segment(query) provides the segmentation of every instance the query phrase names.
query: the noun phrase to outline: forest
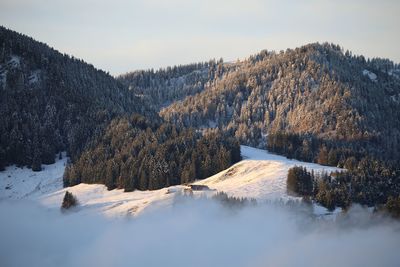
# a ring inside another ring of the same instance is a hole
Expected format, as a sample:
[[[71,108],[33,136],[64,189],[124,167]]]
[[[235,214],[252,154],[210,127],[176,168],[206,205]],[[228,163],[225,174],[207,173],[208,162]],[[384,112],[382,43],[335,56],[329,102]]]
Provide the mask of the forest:
[[[337,206],[343,209],[348,209],[354,203],[364,205],[369,207],[373,207],[377,210],[385,210],[397,218],[400,213],[400,204],[399,200],[400,190],[400,169],[396,166],[388,166],[383,163],[368,158],[364,158],[356,164],[352,168],[345,171],[335,172],[330,174],[326,173],[315,174],[314,172],[309,172],[305,167],[294,167],[289,170],[287,180],[287,187],[288,191],[297,195],[312,199],[330,210],[334,210]]]
[[[64,176],[64,186],[70,186],[82,183],[101,183],[106,185],[109,190],[116,188],[122,188],[126,191],[156,189],[179,184],[185,184],[208,177],[227,168],[241,159],[239,142],[235,139],[217,132],[212,132],[204,134],[197,132],[192,129],[178,129],[173,125],[166,123],[159,124],[151,122],[144,117],[137,114],[134,114],[128,117],[124,117],[113,120],[99,139],[95,142],[91,148],[85,151],[75,163],[67,167]]]
[[[267,143],[267,136],[281,132],[316,138],[345,146],[355,146],[361,148],[361,153],[366,150],[391,160],[400,158],[400,89],[399,66],[391,61],[380,59],[366,59],[362,56],[355,55],[334,44],[320,44],[316,43],[280,52],[263,51],[244,60],[233,63],[220,63],[220,75],[209,81],[202,92],[187,97],[181,101],[177,101],[161,109],[160,114],[164,119],[179,126],[201,128],[218,127],[236,137],[243,144],[264,148]],[[377,78],[371,79],[366,73],[374,73]]]
[[[296,167],[289,170],[287,180],[287,188],[289,193],[294,193],[306,197],[310,197],[320,204],[332,210],[336,207],[347,208],[353,203],[359,204],[371,207],[380,207],[395,202],[400,194],[400,164],[398,160],[387,160],[376,151],[372,149],[368,151],[368,143],[358,142],[330,142],[308,136],[279,132],[275,134],[268,135],[268,150],[292,158],[304,161],[317,163],[323,165],[338,167],[343,168],[341,172],[317,174],[308,171],[302,167]],[[399,210],[392,208],[391,213],[399,212]],[[395,203],[391,206],[396,207]]]
[[[55,156],[59,151],[67,151],[72,161],[78,158],[89,142],[114,118],[123,114],[129,114],[133,112],[144,113],[151,117],[153,113],[149,111],[139,98],[108,74],[78,59],[58,52],[45,44],[36,41],[29,37],[1,27],[0,29],[0,170],[11,164],[22,166],[28,166],[37,171],[41,171],[41,164],[54,164]]]

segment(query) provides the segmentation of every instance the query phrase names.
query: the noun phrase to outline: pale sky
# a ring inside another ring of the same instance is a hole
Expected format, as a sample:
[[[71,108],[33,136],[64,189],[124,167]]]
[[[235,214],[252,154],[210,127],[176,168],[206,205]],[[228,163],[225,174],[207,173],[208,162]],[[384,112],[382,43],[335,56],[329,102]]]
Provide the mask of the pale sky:
[[[400,0],[223,0],[130,0],[0,0],[0,24],[9,28],[28,35],[53,47],[61,52],[71,54],[115,75],[138,69],[156,68],[202,61],[221,57],[228,61],[245,58],[264,49],[279,51],[300,46],[312,42],[332,42],[352,51],[356,54],[362,54],[368,57],[386,57],[400,63]]]

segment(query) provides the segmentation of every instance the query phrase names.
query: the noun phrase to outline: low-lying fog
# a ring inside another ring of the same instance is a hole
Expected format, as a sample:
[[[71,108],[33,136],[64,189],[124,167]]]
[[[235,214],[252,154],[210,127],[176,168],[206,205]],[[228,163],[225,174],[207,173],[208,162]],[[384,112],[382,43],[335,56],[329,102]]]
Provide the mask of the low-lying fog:
[[[400,228],[398,223],[387,219],[377,219],[361,208],[353,208],[345,218],[338,218],[336,222],[329,220],[316,220],[302,212],[296,212],[270,205],[260,205],[232,211],[211,200],[189,200],[168,209],[153,211],[134,218],[116,218],[108,219],[102,216],[91,216],[81,212],[62,214],[57,210],[49,210],[43,207],[27,203],[0,203],[0,266],[139,266],[268,266],[400,266]]]

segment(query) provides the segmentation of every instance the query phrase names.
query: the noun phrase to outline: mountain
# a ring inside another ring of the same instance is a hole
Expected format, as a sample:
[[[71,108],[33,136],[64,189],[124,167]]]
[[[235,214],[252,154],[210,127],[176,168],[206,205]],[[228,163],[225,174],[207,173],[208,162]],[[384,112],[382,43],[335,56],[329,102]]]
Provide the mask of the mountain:
[[[116,188],[126,191],[159,189],[165,187],[188,183],[209,177],[241,160],[239,144],[250,144],[290,158],[348,169],[346,173],[336,173],[334,178],[327,174],[320,177],[313,176],[313,199],[331,208],[336,206],[345,208],[353,202],[369,205],[380,205],[397,198],[400,191],[400,67],[387,59],[366,59],[362,56],[355,56],[336,45],[316,43],[278,53],[263,51],[242,61],[225,63],[221,60],[157,70],[138,71],[115,78],[85,62],[60,53],[44,44],[4,28],[0,28],[0,170],[11,164],[26,165],[34,171],[40,171],[43,164],[54,163],[56,152],[62,158],[61,151],[66,151],[70,159],[63,177],[64,187],[85,183],[102,183],[110,190]]]
[[[47,46],[28,37],[0,27],[1,54],[0,61],[0,116],[2,120],[0,127],[0,170],[9,164],[25,165],[39,172],[42,164],[50,164],[55,162],[55,154],[65,150],[71,159],[63,178],[64,187],[81,183],[101,183],[107,185],[108,189],[121,188],[130,191],[137,189],[158,189],[166,186],[180,184],[207,177],[228,167],[240,159],[240,147],[236,139],[217,133],[202,134],[189,129],[177,129],[173,125],[166,123],[152,110],[151,102],[139,96],[137,92],[129,88],[106,73],[84,62],[62,54]],[[212,63],[206,63],[178,70],[187,73],[208,66]],[[194,75],[187,74],[186,82]],[[161,97],[157,104],[165,101]]]
[[[145,70],[131,72],[119,76],[117,79],[131,90],[138,96],[141,97],[146,104],[157,110],[170,104],[175,101],[181,100],[188,96],[198,93],[204,90],[208,83],[221,75],[223,71],[224,67],[222,59],[218,61],[212,60],[208,62],[193,64],[169,67],[155,71],[153,69],[145,71]]]
[[[267,135],[271,136],[280,132],[291,133],[304,137],[331,141],[344,146],[354,146],[354,150],[367,150],[371,153],[393,159],[398,158],[400,149],[400,67],[389,60],[377,59],[367,60],[362,56],[355,56],[336,45],[316,43],[278,53],[264,51],[243,61],[232,63],[218,63],[218,75],[209,75],[208,80],[201,79],[199,89],[192,82],[184,83],[185,72],[180,77],[165,78],[163,72],[152,73],[151,84],[140,89],[144,95],[153,95],[155,91],[169,92],[169,85],[181,81],[190,95],[183,98],[178,95],[176,101],[165,107],[161,107],[160,114],[165,120],[183,127],[209,128],[217,127],[237,137],[241,143],[264,147],[267,140]],[[139,83],[132,81],[131,86],[134,87]]]
[[[134,112],[143,113],[147,110],[139,98],[108,74],[78,59],[61,53],[29,37],[7,29],[0,26],[0,170],[9,164],[27,165],[38,171],[42,162],[48,164],[54,162],[55,153],[66,150],[73,161],[78,157],[92,139],[99,134],[111,119],[122,114],[130,114]]]

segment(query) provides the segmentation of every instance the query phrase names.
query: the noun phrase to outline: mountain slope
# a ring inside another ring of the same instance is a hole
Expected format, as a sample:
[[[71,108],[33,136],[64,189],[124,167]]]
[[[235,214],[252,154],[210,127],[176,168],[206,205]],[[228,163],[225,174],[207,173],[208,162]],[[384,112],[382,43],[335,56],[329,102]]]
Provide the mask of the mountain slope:
[[[224,192],[231,196],[239,197],[252,198],[259,200],[267,200],[283,198],[287,197],[286,191],[286,179],[289,168],[296,166],[302,166],[317,173],[326,172],[328,173],[341,170],[339,168],[331,167],[289,159],[285,157],[273,154],[267,151],[246,146],[241,146],[241,152],[244,160],[219,173],[208,178],[194,183],[194,184],[205,185],[212,189]]]
[[[106,73],[84,62],[62,54],[47,46],[28,37],[0,27],[0,47],[3,47],[0,57],[1,88],[0,93],[0,116],[2,120],[0,127],[0,171],[6,166],[12,164],[29,167],[36,171],[40,171],[43,164],[54,164],[55,154],[65,150],[70,158],[70,163],[64,176],[64,186],[74,185],[84,182],[105,184],[108,189],[123,188],[127,191],[153,189],[190,182],[216,173],[240,159],[240,145],[234,138],[216,133],[204,135],[189,129],[177,129],[173,125],[166,123],[146,104],[147,100],[137,96],[138,92],[127,87]],[[203,69],[208,63],[171,71],[186,72],[186,82],[199,71],[203,78]],[[160,100],[155,103],[162,103],[163,99],[161,95],[156,95]]]
[[[82,61],[61,53],[42,43],[36,41],[28,37],[0,26],[0,170],[6,165],[13,163],[30,166],[39,171],[41,163],[54,163],[54,153],[66,150],[73,160],[84,150],[88,143],[112,118],[121,114],[136,112],[142,113],[146,110],[142,102],[120,83],[106,73]]]
[[[178,125],[206,128],[216,125],[238,137],[242,143],[263,146],[266,140],[266,134],[273,134],[282,131],[342,142],[367,142],[368,146],[393,159],[398,157],[400,142],[400,81],[397,75],[399,68],[393,62],[377,59],[367,61],[361,56],[352,56],[350,52],[344,52],[339,46],[327,44],[311,44],[296,49],[278,53],[264,51],[244,61],[235,64],[234,68],[226,70],[221,77],[209,82],[203,91],[162,109],[160,113],[163,118]]]
[[[147,105],[152,107],[157,110],[172,103],[172,102],[181,100],[190,95],[194,95],[204,90],[208,83],[221,75],[225,68],[222,60],[217,62],[214,60],[210,60],[209,62],[194,64],[176,66],[158,70],[136,71],[120,75],[117,79],[131,90],[138,96],[140,96]]]

